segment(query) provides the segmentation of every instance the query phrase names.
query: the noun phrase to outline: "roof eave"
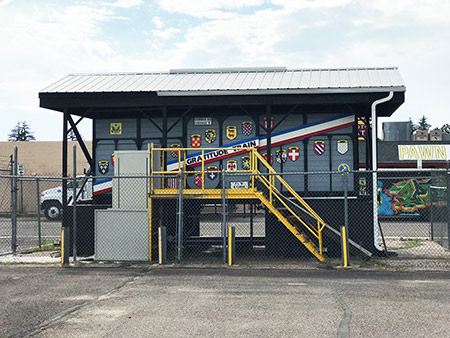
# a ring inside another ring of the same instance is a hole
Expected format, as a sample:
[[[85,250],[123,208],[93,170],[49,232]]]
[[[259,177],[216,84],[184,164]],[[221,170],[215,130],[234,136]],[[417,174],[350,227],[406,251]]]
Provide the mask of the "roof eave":
[[[275,89],[241,90],[208,90],[198,91],[194,90],[190,91],[156,91],[157,96],[217,96],[240,95],[279,95],[318,94],[349,94],[368,93],[397,92],[405,92],[407,88],[403,87],[382,87],[348,88],[325,88],[303,89]]]

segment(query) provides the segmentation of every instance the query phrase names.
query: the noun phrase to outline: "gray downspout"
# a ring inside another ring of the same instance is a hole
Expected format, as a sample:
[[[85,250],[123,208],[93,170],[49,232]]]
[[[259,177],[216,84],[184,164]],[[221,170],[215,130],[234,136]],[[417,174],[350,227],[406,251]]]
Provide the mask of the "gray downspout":
[[[373,102],[371,106],[372,132],[372,162],[373,178],[372,182],[373,184],[372,188],[373,196],[373,216],[374,238],[374,245],[376,249],[382,251],[383,249],[378,243],[379,230],[378,223],[378,201],[377,197],[378,185],[377,172],[378,168],[377,149],[377,122],[376,109],[378,105],[389,101],[393,98],[394,92],[390,91],[387,97],[379,99]]]

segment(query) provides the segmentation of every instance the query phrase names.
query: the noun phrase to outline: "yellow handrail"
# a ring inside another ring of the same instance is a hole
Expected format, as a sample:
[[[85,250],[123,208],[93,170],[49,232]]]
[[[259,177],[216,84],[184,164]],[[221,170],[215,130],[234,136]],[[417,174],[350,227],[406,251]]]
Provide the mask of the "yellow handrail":
[[[255,189],[255,178],[264,184],[268,190],[269,196],[269,202],[273,205],[274,199],[278,200],[304,227],[318,239],[320,251],[322,255],[322,231],[325,227],[325,223],[321,218],[292,188],[272,167],[254,147],[242,148],[155,148],[152,143],[150,147],[151,155],[151,162],[150,166],[151,176],[151,192],[154,186],[153,179],[153,175],[162,175],[162,187],[164,187],[164,175],[180,173],[182,169],[187,167],[187,151],[195,152],[201,156],[201,161],[197,162],[196,165],[201,165],[201,170],[184,171],[183,184],[186,188],[186,180],[188,174],[200,174],[202,180],[201,189],[205,191],[205,174],[212,172],[220,174],[221,170],[210,170],[205,173],[205,151],[209,152],[221,150],[221,151],[230,152],[230,156],[238,155],[244,152],[248,152],[250,161],[250,170],[226,170],[227,173],[249,173],[251,176],[251,189]],[[317,222],[317,226],[307,223],[303,220],[282,200],[280,191],[276,187],[276,180],[302,205]],[[177,168],[173,170],[164,170],[166,164],[164,154],[162,157],[162,170],[154,171],[153,160],[153,155],[155,151],[159,151],[163,154],[167,152],[178,152]],[[263,166],[267,168],[270,177],[266,178],[258,169],[258,162],[262,163]]]

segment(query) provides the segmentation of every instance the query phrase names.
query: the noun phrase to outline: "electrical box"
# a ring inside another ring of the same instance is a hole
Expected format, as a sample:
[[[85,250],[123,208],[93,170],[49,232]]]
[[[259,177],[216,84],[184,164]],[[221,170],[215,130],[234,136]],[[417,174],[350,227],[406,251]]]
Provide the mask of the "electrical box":
[[[148,197],[150,181],[149,177],[149,151],[141,150],[143,151],[115,151],[115,158],[114,173],[112,193],[112,208],[126,210],[146,210],[148,207]]]
[[[442,131],[440,130],[434,130],[430,131],[430,141],[442,141]]]
[[[415,141],[428,141],[428,130],[418,130],[416,131],[415,132]]]

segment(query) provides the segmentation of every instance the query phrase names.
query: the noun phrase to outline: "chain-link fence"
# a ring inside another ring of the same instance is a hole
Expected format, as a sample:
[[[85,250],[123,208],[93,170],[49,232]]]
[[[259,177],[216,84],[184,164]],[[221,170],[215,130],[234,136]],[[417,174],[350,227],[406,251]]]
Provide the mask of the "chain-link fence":
[[[329,172],[286,172],[282,174],[266,173],[231,173],[215,169],[202,174],[186,172],[181,175],[130,176],[71,179],[14,176],[8,175],[0,176],[0,261],[34,261],[61,262],[61,252],[70,260],[92,259],[102,261],[156,261],[165,255],[167,262],[198,263],[227,263],[230,255],[234,253],[235,262],[241,264],[256,262],[292,262],[339,258],[341,254],[341,227],[345,225],[348,229],[350,255],[366,258],[383,257],[398,261],[415,259],[427,264],[435,264],[436,260],[450,262],[448,237],[450,213],[448,208],[449,192],[449,174],[446,170],[388,171]],[[68,206],[62,209],[63,185],[67,185]],[[75,206],[72,198],[74,189],[78,197]],[[62,228],[65,235],[62,242]]]

